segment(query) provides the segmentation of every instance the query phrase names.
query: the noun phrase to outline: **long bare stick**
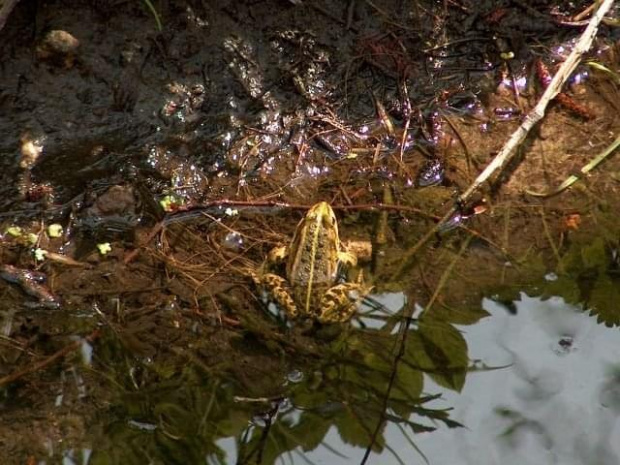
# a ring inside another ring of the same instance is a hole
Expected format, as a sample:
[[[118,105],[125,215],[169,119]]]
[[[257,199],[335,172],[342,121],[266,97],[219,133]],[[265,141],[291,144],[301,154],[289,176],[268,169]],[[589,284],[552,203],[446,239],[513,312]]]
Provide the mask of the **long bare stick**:
[[[567,58],[561,66],[535,107],[525,118],[523,122],[510,138],[499,153],[480,174],[463,194],[459,197],[460,203],[465,203],[474,192],[496,171],[505,165],[511,158],[516,148],[523,142],[530,131],[544,116],[547,105],[557,95],[564,84],[580,62],[582,56],[590,47],[596,35],[600,22],[613,4],[615,0],[603,0],[598,9],[592,17],[588,26]]]

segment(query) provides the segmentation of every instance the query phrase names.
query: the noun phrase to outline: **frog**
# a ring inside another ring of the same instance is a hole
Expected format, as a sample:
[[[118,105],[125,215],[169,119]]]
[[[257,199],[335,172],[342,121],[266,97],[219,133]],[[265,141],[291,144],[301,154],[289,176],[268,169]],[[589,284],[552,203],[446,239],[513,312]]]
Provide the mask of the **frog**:
[[[361,270],[354,282],[339,282],[339,270],[341,266],[357,267],[357,256],[343,248],[340,238],[336,216],[330,204],[323,201],[312,206],[298,224],[290,244],[273,248],[259,269],[250,274],[255,284],[266,291],[269,298],[277,304],[291,320],[299,318],[311,319],[323,324],[344,323],[351,319],[356,312],[360,301],[368,294],[370,288],[364,284]],[[285,269],[284,277],[273,271],[279,267]]]

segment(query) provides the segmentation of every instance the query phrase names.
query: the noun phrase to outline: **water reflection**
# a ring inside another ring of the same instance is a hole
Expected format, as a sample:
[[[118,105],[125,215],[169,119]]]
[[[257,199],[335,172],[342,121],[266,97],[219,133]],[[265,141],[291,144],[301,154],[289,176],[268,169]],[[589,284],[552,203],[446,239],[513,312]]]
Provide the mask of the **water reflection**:
[[[119,371],[116,383],[126,383],[126,390],[119,392],[111,410],[113,421],[106,428],[105,438],[94,447],[93,456],[95,463],[139,463],[147,456],[156,463],[203,463],[206,457],[209,463],[269,464],[276,463],[358,463],[368,449],[372,456],[380,455],[382,463],[408,463],[413,454],[422,461],[423,454],[417,443],[421,434],[448,427],[459,427],[447,405],[435,405],[442,391],[460,391],[464,385],[469,361],[465,339],[441,312],[429,312],[407,323],[404,294],[373,295],[375,306],[389,303],[394,313],[386,318],[386,310],[382,310],[383,325],[378,325],[379,318],[369,319],[374,325],[350,326],[335,334],[317,334],[318,347],[291,360],[296,364],[286,374],[273,373],[272,379],[254,380],[248,389],[247,380],[222,377],[205,376],[202,365],[189,363],[180,368],[172,368],[169,361],[163,366],[149,365],[149,383],[137,384],[143,387],[135,391],[136,382],[123,378]],[[398,450],[401,443],[406,445],[406,450]]]
[[[282,348],[290,364],[285,371],[267,371],[264,379],[214,372],[199,359],[200,345],[175,360],[159,356],[140,366],[130,353],[123,360],[117,340],[109,336],[96,348],[96,366],[116,367],[105,373],[109,389],[116,390],[99,416],[101,423],[94,428],[89,464],[192,463],[236,464],[314,463],[337,464],[361,463],[368,449],[368,463],[395,464],[422,462],[472,464],[560,463],[570,465],[620,463],[617,417],[620,410],[619,334],[558,297],[544,300],[522,294],[507,311],[506,306],[485,298],[480,305],[493,317],[482,319],[485,313],[479,309],[468,316],[463,310],[439,309],[424,313],[418,308],[407,327],[403,324],[407,309],[403,293],[372,295],[373,306],[360,323],[335,334],[311,336],[318,346],[294,355],[294,344]],[[376,317],[376,307],[389,306]],[[294,329],[280,329],[287,338]]]
[[[511,365],[506,369],[470,373],[461,395],[444,390],[442,405],[454,406],[453,418],[468,427],[452,430],[443,429],[418,438],[418,444],[433,463],[490,464],[559,463],[569,465],[620,463],[620,445],[616,439],[620,433],[618,422],[619,404],[611,399],[617,399],[618,360],[620,335],[617,331],[597,324],[595,319],[583,313],[581,309],[567,304],[562,299],[554,298],[545,301],[522,295],[516,303],[517,313],[512,315],[490,300],[484,300],[484,308],[493,315],[465,332],[472,358],[484,361],[487,366]]]
[[[395,364],[394,357],[400,352],[399,333],[393,335],[391,331],[355,330],[338,344],[343,344],[340,357],[327,360],[307,376],[307,381],[291,388],[285,409],[271,408],[261,420],[245,431],[238,451],[231,453],[237,463],[273,463],[287,455],[296,464],[295,455],[321,463],[348,463],[355,458],[361,459],[365,449],[370,446],[374,452],[390,455],[401,464],[415,449],[415,434],[434,430],[437,424],[458,425],[450,419],[449,410],[427,406],[436,396],[422,394],[425,371],[440,385],[459,390],[464,380],[467,365],[466,346],[456,330],[445,323],[436,321],[419,321],[418,329],[409,331],[399,364]],[[393,449],[392,440],[385,437],[383,426],[375,436],[375,429],[382,418],[398,427],[401,439],[407,441],[413,448],[402,458]],[[394,366],[397,372],[392,379]]]
[[[559,463],[573,465],[620,463],[620,447],[615,439],[620,431],[617,420],[620,409],[618,350],[620,346],[620,333],[595,323],[595,319],[559,298],[544,300],[523,295],[514,303],[517,311],[514,315],[491,300],[485,299],[482,306],[493,315],[477,325],[460,328],[469,346],[469,355],[478,369],[471,370],[461,389],[446,389],[445,380],[430,371],[424,377],[424,392],[441,393],[441,397],[433,398],[427,405],[429,409],[450,411],[451,427],[462,423],[466,428],[444,427],[431,415],[426,418],[416,410],[404,415],[388,410],[390,419],[382,432],[385,443],[371,454],[370,463],[397,464],[423,461],[421,453],[432,463],[488,464]],[[363,431],[357,436],[339,430],[344,421],[338,420],[326,430],[317,431],[312,450],[299,444],[279,463],[310,463],[341,464],[360,463],[363,453]],[[426,435],[421,428],[413,435],[405,419],[414,419],[427,428]],[[239,463],[237,453],[230,449],[230,457]],[[342,408],[345,416],[351,404],[348,400]],[[301,410],[295,424],[300,424],[305,412]]]

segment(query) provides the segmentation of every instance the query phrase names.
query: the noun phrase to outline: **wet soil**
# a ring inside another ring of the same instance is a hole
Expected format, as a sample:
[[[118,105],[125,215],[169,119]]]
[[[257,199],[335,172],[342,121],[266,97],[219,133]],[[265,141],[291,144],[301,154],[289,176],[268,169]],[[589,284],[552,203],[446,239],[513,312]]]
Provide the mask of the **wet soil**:
[[[550,192],[604,150],[620,134],[619,99],[620,39],[617,28],[603,26],[589,59],[612,71],[582,63],[566,88],[565,102],[555,102],[507,169],[491,180],[454,221],[455,227],[417,245],[499,150],[541,94],[545,69],[552,74],[583,27],[569,17],[587,8],[588,2],[518,2],[287,1],[167,2],[154,4],[155,16],[144,2],[40,2],[21,0],[0,32],[0,215],[1,223],[0,452],[7,464],[90,460],[100,463],[190,463],[228,463],[221,439],[235,437],[238,463],[270,463],[299,446],[306,452],[320,444],[330,427],[336,427],[343,441],[378,453],[391,447],[376,425],[388,411],[414,434],[457,425],[446,411],[425,406],[434,397],[424,389],[424,378],[458,393],[472,367],[465,340],[454,325],[472,325],[487,315],[480,303],[485,296],[512,312],[521,292],[540,297],[559,296],[591,313],[603,325],[618,325],[620,161],[612,156],[569,190],[545,199],[530,192]],[[288,323],[247,276],[247,268],[257,268],[274,246],[288,243],[308,207],[325,199],[336,209],[342,239],[361,242],[360,265],[373,289],[353,323],[324,326],[309,322]],[[397,304],[380,304],[384,295],[397,296]],[[420,315],[413,304],[430,309]],[[48,226],[63,226],[57,235]]]

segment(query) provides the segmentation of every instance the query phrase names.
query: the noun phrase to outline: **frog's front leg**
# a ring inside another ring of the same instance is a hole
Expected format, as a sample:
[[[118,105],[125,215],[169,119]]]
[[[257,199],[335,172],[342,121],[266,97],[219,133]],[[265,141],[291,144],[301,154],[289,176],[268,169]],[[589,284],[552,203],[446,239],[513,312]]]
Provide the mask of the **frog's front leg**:
[[[354,315],[357,310],[359,302],[363,299],[367,291],[365,287],[359,283],[342,283],[332,287],[325,292],[320,302],[320,312],[317,317],[320,322],[325,324],[334,323],[342,323],[348,321]]]
[[[269,253],[266,261],[271,265],[276,266],[281,264],[285,261],[289,254],[289,246],[279,246],[273,248]]]
[[[352,268],[356,267],[358,262],[357,257],[356,255],[346,250],[340,250],[338,253],[338,262],[343,265],[347,267]]]

